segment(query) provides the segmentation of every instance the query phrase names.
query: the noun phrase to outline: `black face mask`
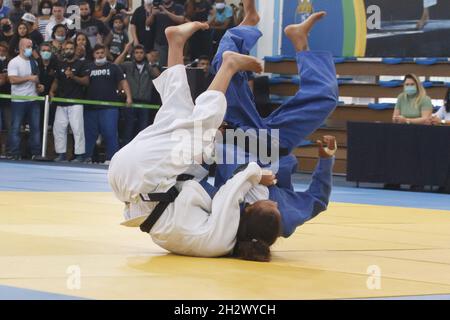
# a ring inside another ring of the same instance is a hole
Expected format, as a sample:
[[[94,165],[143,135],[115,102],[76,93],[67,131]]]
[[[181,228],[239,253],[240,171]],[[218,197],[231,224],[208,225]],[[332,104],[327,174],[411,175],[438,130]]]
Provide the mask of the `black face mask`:
[[[30,12],[32,9],[32,5],[31,4],[28,4],[24,5],[24,10],[28,12]]]
[[[69,60],[70,60],[74,57],[75,53],[74,52],[70,52],[66,53],[65,51],[64,56],[65,58]]]
[[[10,24],[4,24],[6,25],[2,25],[2,31],[6,33],[11,31],[12,27]]]

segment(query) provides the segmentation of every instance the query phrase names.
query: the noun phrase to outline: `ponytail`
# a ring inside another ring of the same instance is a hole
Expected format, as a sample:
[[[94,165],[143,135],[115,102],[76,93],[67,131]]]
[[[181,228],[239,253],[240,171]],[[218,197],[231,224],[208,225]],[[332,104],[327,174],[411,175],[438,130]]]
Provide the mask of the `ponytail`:
[[[259,201],[256,203],[246,208],[241,216],[240,222],[237,234],[237,238],[233,253],[234,256],[241,259],[262,262],[269,262],[271,258],[270,247],[277,239],[281,232],[281,217],[279,212],[264,206],[264,201]]]
[[[235,256],[241,259],[246,260],[256,261],[263,262],[269,262],[271,257],[270,246],[262,240],[253,239],[250,241],[237,241],[235,249]]]

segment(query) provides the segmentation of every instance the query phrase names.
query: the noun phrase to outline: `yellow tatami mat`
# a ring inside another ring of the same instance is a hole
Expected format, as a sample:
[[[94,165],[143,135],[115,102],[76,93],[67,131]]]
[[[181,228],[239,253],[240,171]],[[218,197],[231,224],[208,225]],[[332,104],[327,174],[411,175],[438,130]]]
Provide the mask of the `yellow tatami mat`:
[[[281,239],[273,248],[273,261],[269,263],[250,262],[227,258],[211,259],[185,257],[169,254],[152,243],[149,236],[137,230],[120,226],[122,205],[109,193],[52,193],[0,192],[0,285],[95,299],[321,299],[450,294],[450,211],[445,211],[336,203],[331,204],[328,211],[302,227],[289,239]]]

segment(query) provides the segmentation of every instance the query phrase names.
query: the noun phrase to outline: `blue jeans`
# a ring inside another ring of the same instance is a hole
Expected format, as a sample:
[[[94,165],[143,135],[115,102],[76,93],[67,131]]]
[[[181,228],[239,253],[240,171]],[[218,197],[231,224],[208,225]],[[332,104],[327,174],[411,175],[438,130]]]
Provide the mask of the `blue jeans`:
[[[84,108],[85,140],[86,138],[86,157],[92,157],[96,143],[99,134],[101,134],[106,144],[106,160],[110,160],[119,149],[118,136],[118,127],[119,111],[117,108],[111,109],[113,108],[93,109],[92,107]]]
[[[34,101],[20,102],[15,102],[11,101],[11,126],[8,139],[9,152],[13,155],[20,155],[20,145],[21,141],[20,136],[20,127],[26,117],[30,127],[29,146],[32,155],[39,155],[41,152],[41,142],[40,138],[41,134],[40,125],[40,109],[39,102]]]
[[[125,145],[129,143],[136,135],[136,134],[140,132],[149,126],[150,122],[150,110],[146,109],[132,108],[123,109],[123,114],[125,122],[123,129],[123,144]]]

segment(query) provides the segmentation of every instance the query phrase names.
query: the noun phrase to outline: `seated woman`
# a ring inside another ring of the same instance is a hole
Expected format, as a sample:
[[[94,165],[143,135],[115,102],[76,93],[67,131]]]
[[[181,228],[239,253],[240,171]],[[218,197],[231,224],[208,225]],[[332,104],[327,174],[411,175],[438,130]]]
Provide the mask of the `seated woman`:
[[[433,107],[431,100],[427,95],[425,89],[416,75],[412,74],[405,75],[404,84],[404,92],[399,95],[398,98],[393,115],[393,122],[401,124],[430,124],[430,117],[432,113]]]
[[[433,125],[450,125],[450,89],[447,90],[446,96],[444,100],[444,106],[443,106],[435,113],[430,117],[430,120]]]

